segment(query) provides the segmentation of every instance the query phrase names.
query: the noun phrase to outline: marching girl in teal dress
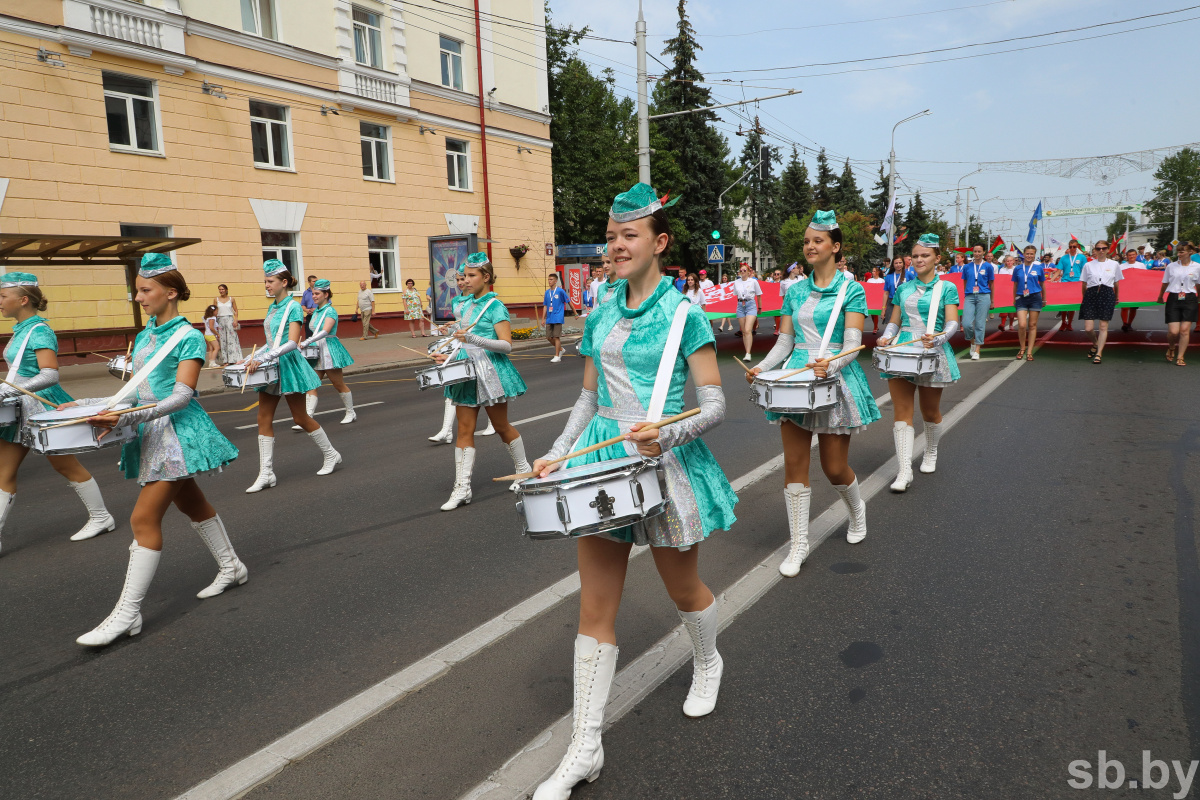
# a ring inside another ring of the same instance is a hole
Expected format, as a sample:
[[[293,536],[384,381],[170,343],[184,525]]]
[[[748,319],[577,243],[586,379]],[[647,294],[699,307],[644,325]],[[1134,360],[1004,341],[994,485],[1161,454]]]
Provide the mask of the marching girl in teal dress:
[[[306,411],[304,395],[320,386],[320,378],[298,351],[299,343],[303,335],[303,314],[299,304],[288,293],[297,283],[284,264],[276,259],[270,259],[263,264],[265,290],[273,299],[263,323],[268,349],[252,354],[247,365],[247,372],[252,373],[260,366],[277,362],[279,370],[279,380],[264,387],[256,387],[259,397],[257,418],[260,471],[255,481],[245,492],[254,493],[275,486],[277,481],[273,469],[274,444],[273,419],[281,395],[285,397],[295,424],[300,426],[319,447],[324,462],[316,475],[329,475],[343,459],[332,446],[324,430]]]
[[[470,359],[476,373],[476,380],[446,386],[444,394],[455,406],[458,425],[455,452],[456,481],[449,499],[440,509],[447,512],[472,501],[471,480],[475,456],[474,438],[480,407],[485,408],[487,416],[507,448],[517,473],[529,471],[522,437],[508,421],[508,400],[525,394],[527,386],[507,355],[511,352],[511,329],[508,310],[491,289],[495,279],[494,269],[485,252],[471,253],[462,269],[464,294],[458,309],[458,329],[454,335],[461,345],[453,357],[435,353],[434,358],[439,364],[451,360]]]
[[[104,428],[133,423],[139,430],[139,437],[122,445],[121,466],[127,478],[136,479],[142,488],[130,520],[134,535],[123,590],[114,610],[97,628],[76,639],[83,646],[104,646],[124,635],[137,635],[142,629],[141,605],[159,563],[163,544],[162,521],[171,504],[187,515],[220,566],[216,579],[196,596],[207,599],[248,580],[248,570],[235,553],[222,521],[197,484],[195,476],[220,470],[238,456],[238,450],[222,435],[193,395],[206,352],[204,337],[178,312],[178,304],[191,296],[185,280],[165,254],[153,253],[144,256],[135,284],[137,301],[149,316],[147,327],[136,336],[131,358],[135,377],[148,364],[152,372],[138,383],[130,400],[136,405],[155,404],[152,408],[117,417],[106,413],[88,419],[94,426]],[[105,403],[108,399],[92,399],[78,404]]]
[[[913,423],[915,394],[919,393],[921,414],[924,421],[925,447],[920,472],[935,473],[942,418],[940,400],[943,388],[959,380],[960,374],[949,340],[959,328],[958,313],[959,298],[956,286],[952,282],[939,280],[936,267],[940,252],[940,238],[935,234],[923,234],[913,247],[912,256],[916,277],[897,287],[892,315],[876,345],[922,341],[926,349],[939,349],[941,357],[935,374],[915,378],[880,373],[888,381],[894,412],[894,438],[899,464],[898,476],[890,487],[893,492],[904,492],[913,481],[912,452],[915,435]],[[938,301],[933,331],[927,330],[930,308],[937,293]]]
[[[313,294],[317,308],[312,317],[310,328],[314,333],[298,345],[302,349],[315,344],[318,348],[318,357],[306,359],[317,373],[318,379],[328,378],[340,397],[346,412],[340,424],[353,423],[356,418],[351,391],[344,382],[342,370],[355,362],[337,336],[338,314],[331,302],[332,296],[330,281],[322,278],[314,283]],[[311,417],[317,408],[317,389],[306,392],[306,412]],[[302,431],[302,426],[294,425],[293,429]]]
[[[439,327],[439,335],[444,336],[457,330],[461,319],[461,307],[468,297],[464,294],[465,276],[462,270],[456,268],[455,275],[457,293],[451,300],[451,309],[455,320]],[[457,431],[455,407],[450,397],[444,395],[444,412],[442,428],[434,436],[428,437],[429,441],[437,443],[452,443],[456,441]],[[489,417],[485,429],[477,435],[494,435],[496,431]]]
[[[607,229],[608,252],[618,279],[612,299],[598,306],[586,319],[581,352],[586,357],[583,388],[563,432],[550,451],[533,465],[543,478],[559,467],[547,462],[623,433],[627,441],[565,463],[568,467],[637,455],[662,458],[669,504],[666,513],[612,533],[577,537],[580,582],[580,626],[574,647],[575,700],[572,737],[567,752],[554,774],[536,789],[534,800],[567,800],[576,782],[595,780],[605,762],[600,733],[617,657],[615,626],[630,550],[634,543],[650,545],[655,564],[694,645],[694,677],[682,710],[690,717],[701,717],[714,710],[724,663],[716,650],[717,612],[715,596],[697,575],[700,544],[715,530],[732,526],[737,498],[715,458],[699,437],[724,419],[725,408],[712,331],[704,312],[675,290],[671,279],[660,276],[660,260],[673,244],[665,208],[650,186],[639,183],[614,200]],[[682,304],[682,333],[661,412],[664,418],[684,410],[684,387],[690,374],[702,413],[660,429],[644,430],[655,382],[673,320]]]
[[[856,475],[847,462],[851,437],[881,416],[855,352],[840,358],[836,354],[859,347],[867,308],[864,288],[842,271],[842,236],[834,211],[817,211],[804,236],[804,255],[811,267],[809,276],[790,287],[783,302],[780,332],[772,351],[746,377],[751,384],[760,371],[773,369],[786,359],[783,368],[798,369],[812,364],[816,378],[837,377],[839,384],[839,403],[829,410],[797,414],[766,413],[767,419],[781,426],[784,453],[785,497],[792,547],[779,569],[786,578],[796,576],[809,551],[808,533],[811,497],[809,474],[812,435],[817,434],[822,468],[850,512],[846,541],[854,545],[866,538],[866,509]]]
[[[47,301],[40,290],[36,276],[28,273],[7,273],[0,277],[0,312],[6,318],[16,320],[10,340],[3,353],[9,367],[6,380],[57,405],[71,402],[72,398],[58,385],[57,337],[45,319],[37,314],[47,308]],[[0,535],[15,499],[18,471],[29,450],[29,430],[24,423],[30,416],[52,408],[33,399],[6,384],[0,384],[0,400],[16,403],[17,418],[14,424],[0,426]],[[72,455],[46,456],[52,467],[66,478],[87,509],[90,520],[70,538],[73,542],[88,539],[105,532],[115,530],[116,522],[106,507],[98,485],[88,470]]]

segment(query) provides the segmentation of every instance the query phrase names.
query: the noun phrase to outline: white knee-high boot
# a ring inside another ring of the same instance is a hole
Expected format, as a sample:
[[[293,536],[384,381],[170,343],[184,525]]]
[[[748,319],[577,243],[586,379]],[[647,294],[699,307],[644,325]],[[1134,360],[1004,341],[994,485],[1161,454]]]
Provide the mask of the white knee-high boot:
[[[799,482],[785,485],[785,498],[791,542],[791,547],[788,555],[779,567],[780,573],[786,577],[793,577],[798,574],[801,565],[808,555],[809,549],[808,533],[811,497],[811,488]]]
[[[76,533],[70,537],[71,541],[79,541],[92,538],[102,533],[116,530],[116,521],[107,509],[97,483],[94,478],[90,478],[86,481],[80,483],[68,482],[84,504],[89,514],[89,521]]]
[[[476,450],[472,447],[461,448],[454,449],[456,478],[452,493],[448,501],[440,507],[443,512],[455,509],[460,505],[469,504],[472,499],[471,481]]]
[[[126,634],[133,636],[141,632],[142,624],[140,607],[155,573],[162,552],[140,547],[135,540],[130,547],[130,556],[123,590],[115,607],[108,617],[96,628],[76,639],[78,644],[88,646],[105,646]]]
[[[333,472],[336,466],[342,462],[342,458],[339,452],[333,448],[323,428],[319,427],[317,430],[309,433],[310,438],[316,443],[320,450],[323,458],[323,462],[322,467],[318,470],[317,475],[327,475]]]
[[[899,466],[897,478],[890,487],[893,492],[904,492],[913,481],[912,460],[912,453],[915,435],[914,427],[904,422],[895,422],[893,430],[894,440]]]
[[[531,471],[531,467],[526,456],[522,438],[519,435],[518,438],[506,445],[510,453],[514,466],[514,472],[519,473],[525,473]],[[510,491],[517,491],[520,485],[520,480],[516,480],[510,486]]]
[[[0,535],[2,535],[4,526],[8,515],[12,507],[15,500],[15,493],[10,493],[0,490]]]
[[[305,405],[307,414],[311,418],[315,412],[318,404],[318,395],[314,392],[312,393],[305,393]],[[298,424],[294,424],[291,430],[298,431],[302,431],[303,427]]]
[[[343,405],[345,409],[345,415],[339,424],[349,424],[356,420],[356,414],[353,403],[352,392],[349,390],[343,393],[339,393]]]
[[[433,436],[428,437],[429,441],[440,443],[452,443],[454,440],[454,433],[453,424],[455,420],[455,409],[450,399],[445,397],[443,424],[441,430]]]
[[[223,523],[218,515],[206,520],[190,523],[208,547],[219,567],[218,574],[212,583],[197,594],[197,598],[204,599],[218,595],[231,586],[244,584],[248,579],[248,569],[235,553]]]
[[[616,668],[618,648],[611,644],[601,644],[594,638],[580,634],[576,639],[574,650],[574,701],[572,735],[567,752],[553,775],[539,786],[533,796],[533,800],[568,800],[575,785],[584,780],[591,782],[597,779],[602,768],[604,759],[601,735],[605,707]]]
[[[695,718],[707,715],[715,709],[723,668],[723,660],[715,648],[718,629],[718,613],[716,597],[707,609],[696,612],[678,612],[692,643],[693,649],[693,680],[683,707],[683,712],[686,716]]]
[[[488,436],[490,435],[494,435],[496,432],[492,423],[489,416],[487,419],[487,424],[486,428],[478,433],[478,435]]]
[[[847,543],[855,544],[862,541],[867,534],[865,502],[862,497],[858,480],[856,476],[850,485],[834,485],[835,490],[839,493],[849,512],[849,524],[846,536]]]
[[[935,473],[938,453],[938,444],[942,430],[942,423],[933,423],[926,421],[924,425],[925,444],[923,460],[920,466],[920,472],[927,473]]]
[[[265,488],[275,487],[277,481],[273,469],[273,453],[275,440],[273,436],[264,436],[260,434],[258,440],[260,470],[255,482],[247,489],[245,493],[256,493]]]

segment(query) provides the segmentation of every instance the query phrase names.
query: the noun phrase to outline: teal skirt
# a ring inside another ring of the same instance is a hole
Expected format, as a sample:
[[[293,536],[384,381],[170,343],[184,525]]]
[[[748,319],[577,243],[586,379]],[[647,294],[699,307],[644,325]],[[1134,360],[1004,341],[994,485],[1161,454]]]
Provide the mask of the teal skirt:
[[[279,360],[280,379],[278,383],[262,387],[255,387],[256,391],[265,392],[272,394],[290,394],[305,393],[319,387],[321,382],[316,373],[299,351],[294,350],[283,355]]]
[[[27,402],[22,403],[21,413],[18,417],[17,423],[0,427],[0,439],[11,443],[24,444],[21,435],[21,427],[30,414],[50,410],[50,407],[43,404],[35,404],[41,407],[36,411],[30,411],[35,402],[27,398]],[[64,391],[59,384],[44,389],[34,393],[57,405],[72,402],[73,398]]]
[[[477,387],[477,380],[447,386],[444,391],[444,395],[451,400],[454,405],[471,406],[497,405],[522,395],[527,391],[527,386],[514,365],[507,355],[483,350],[486,357],[494,368],[499,381],[499,397],[495,392],[489,393],[490,399],[481,400]],[[460,349],[454,360],[458,360],[469,357],[465,349]]]
[[[192,399],[184,408],[168,417],[174,436],[166,435],[159,427],[164,423],[161,418],[139,426],[139,437],[126,442],[122,447],[120,467],[127,479],[136,479],[143,484],[151,480],[165,479],[178,480],[209,472],[217,471],[237,458],[240,452],[221,432],[196,400]],[[141,469],[144,464],[150,471],[160,471],[160,477],[143,477]],[[173,461],[172,469],[163,468],[166,461]],[[146,429],[151,426],[157,427],[153,434]],[[149,452],[143,453],[143,446],[151,448]],[[173,439],[179,443],[176,451]],[[178,463],[182,454],[182,466]]]
[[[738,498],[714,456],[701,439],[697,439],[670,450],[661,460],[667,476],[667,493],[672,505],[666,513],[647,522],[607,532],[602,535],[619,541],[665,547],[686,547],[704,540],[716,529],[728,530],[737,519],[734,511]],[[597,415],[590,421],[575,448],[582,449],[619,435],[621,431],[617,421]],[[629,455],[622,443],[572,459],[563,466],[572,467],[623,458]]]
[[[337,337],[329,336],[317,343],[322,345],[320,358],[306,360],[316,370],[344,369],[355,362],[347,350]]]

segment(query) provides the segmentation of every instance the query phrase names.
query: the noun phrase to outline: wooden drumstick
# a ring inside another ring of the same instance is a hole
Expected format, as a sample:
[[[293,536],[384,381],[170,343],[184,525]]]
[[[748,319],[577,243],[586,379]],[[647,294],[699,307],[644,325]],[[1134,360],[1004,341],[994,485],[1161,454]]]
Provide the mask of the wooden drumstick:
[[[733,356],[735,362],[745,370],[748,375],[754,375],[752,368],[747,366],[743,361],[735,356]]]
[[[625,435],[623,434],[588,447],[568,454],[562,457],[548,462],[547,466],[560,463],[582,455],[586,455],[624,441]],[[700,413],[700,409],[696,408],[654,423],[643,426],[640,430],[658,429],[663,426],[691,417]],[[512,481],[536,476],[538,472],[528,472],[493,478],[494,482]]]
[[[816,362],[812,362],[801,368],[792,370],[778,377],[774,380],[782,380],[812,368]],[[868,345],[861,345],[854,348],[834,354],[828,357],[829,361],[847,355],[858,352],[866,348]]]
[[[876,350],[884,350],[904,345],[910,345],[920,343],[922,342],[919,338],[914,340],[910,340],[905,342],[895,342],[888,345],[875,347]],[[931,335],[941,335],[941,332],[937,332]],[[928,347],[925,349],[933,349]]]
[[[132,345],[131,341],[127,346],[127,351],[125,357],[125,362],[123,363],[121,375],[121,380],[124,381],[126,372],[128,367],[130,366],[129,362],[131,351]]]
[[[152,403],[118,411],[108,411],[92,416],[120,416],[137,411],[153,408],[157,405]],[[46,426],[41,430],[46,430],[85,423],[91,417],[83,417],[52,425]]]
[[[243,372],[243,385],[240,390],[239,394],[244,394],[248,381],[248,378],[250,373],[248,369]],[[248,366],[258,351],[257,345],[252,347],[252,351],[249,357],[247,357],[243,363]]]
[[[16,389],[20,392],[54,409],[60,408],[60,406],[47,399],[40,396],[6,380],[0,379],[0,383],[4,383]]]
[[[431,359],[436,361],[432,355],[427,352],[422,352],[410,347],[399,345],[400,348],[409,350],[412,352],[417,353]]]

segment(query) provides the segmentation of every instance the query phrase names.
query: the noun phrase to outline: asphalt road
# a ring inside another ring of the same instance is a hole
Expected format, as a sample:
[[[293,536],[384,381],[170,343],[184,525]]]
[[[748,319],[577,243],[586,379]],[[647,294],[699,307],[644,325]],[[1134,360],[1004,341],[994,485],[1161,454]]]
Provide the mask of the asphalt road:
[[[1198,478],[1195,371],[1166,366],[1159,347],[1113,347],[1100,367],[1083,361],[1078,335],[1062,334],[978,405],[943,439],[938,474],[919,478],[907,495],[879,494],[869,505],[870,536],[853,548],[837,533],[816,551],[797,579],[781,582],[733,623],[719,641],[727,666],[718,711],[702,721],[686,720],[679,709],[691,675],[687,664],[607,732],[604,776],[577,797],[1056,797],[1069,795],[1067,764],[1105,750],[1139,772],[1142,749],[1167,760],[1200,758],[1200,593],[1192,504]],[[488,478],[512,471],[499,439],[480,437],[473,504],[449,514],[437,511],[453,484],[452,448],[424,440],[441,424],[441,398],[417,391],[407,369],[352,380],[360,421],[340,427],[340,412],[319,417],[346,461],[331,477],[316,477],[320,454],[307,437],[277,426],[276,489],[245,496],[257,467],[253,398],[234,395],[203,400],[243,455],[225,474],[202,481],[252,574],[248,584],[204,602],[193,596],[215,573],[214,561],[181,515],[168,517],[164,558],[145,604],[143,634],[100,651],[82,650],[73,639],[104,619],[121,589],[129,527],[84,543],[66,540],[82,522],[82,508],[61,477],[34,455],[27,460],[0,559],[0,798],[162,798],[176,795],[575,571],[571,545],[523,540],[508,491]],[[257,788],[250,797],[454,798],[471,789],[570,707],[570,652],[577,606],[572,597]],[[721,592],[787,539],[777,472],[741,492],[737,525],[704,545],[702,575]],[[730,418],[706,438],[730,479],[747,474],[780,452],[778,434],[750,404],[728,334],[720,339]],[[619,622],[622,664],[642,653],[679,622],[649,559],[633,561]],[[567,408],[578,394],[581,360],[553,364],[540,350],[516,359],[531,392],[510,406],[518,421]],[[893,457],[888,406],[882,421],[854,440],[851,464],[863,477]],[[119,479],[110,450],[86,457],[118,518],[128,518],[137,486]],[[946,392],[944,410],[960,402],[1009,362],[963,363],[964,380]],[[547,448],[566,420],[561,414],[521,424],[531,457]],[[814,464],[814,516],[838,499]],[[333,408],[333,392],[324,388],[321,410]]]

